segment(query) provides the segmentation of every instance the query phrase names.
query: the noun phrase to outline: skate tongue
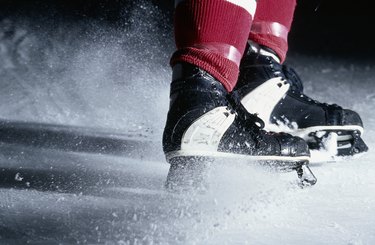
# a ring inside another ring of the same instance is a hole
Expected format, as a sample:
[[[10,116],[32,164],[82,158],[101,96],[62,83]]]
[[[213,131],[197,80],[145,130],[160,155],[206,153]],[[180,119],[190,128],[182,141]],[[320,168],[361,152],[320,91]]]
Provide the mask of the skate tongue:
[[[283,65],[283,71],[286,78],[290,83],[291,85],[291,89],[298,92],[303,93],[303,87],[302,80],[294,69],[286,65]]]

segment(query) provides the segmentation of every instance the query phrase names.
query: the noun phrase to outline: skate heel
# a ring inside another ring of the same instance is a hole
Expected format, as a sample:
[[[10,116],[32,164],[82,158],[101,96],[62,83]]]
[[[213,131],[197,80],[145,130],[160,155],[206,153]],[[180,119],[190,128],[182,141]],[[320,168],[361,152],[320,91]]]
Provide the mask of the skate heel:
[[[170,167],[165,185],[165,188],[170,191],[177,192],[195,191],[202,192],[206,192],[209,188],[208,184],[208,180],[209,168],[213,160],[207,157],[200,157],[184,156],[179,157],[175,157],[169,161]]]
[[[316,184],[317,180],[317,179],[309,167],[306,162],[302,162],[296,169],[299,180],[299,186],[303,188],[304,187],[312,186]]]

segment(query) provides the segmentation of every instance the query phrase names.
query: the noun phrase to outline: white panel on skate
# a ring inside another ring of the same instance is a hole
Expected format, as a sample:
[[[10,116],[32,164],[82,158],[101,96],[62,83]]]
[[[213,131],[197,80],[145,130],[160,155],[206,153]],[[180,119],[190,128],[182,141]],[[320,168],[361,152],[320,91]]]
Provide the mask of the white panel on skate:
[[[248,94],[240,101],[249,113],[255,113],[265,122],[265,126],[266,130],[270,122],[270,117],[273,110],[278,102],[284,97],[290,86],[289,84],[285,84],[281,77],[277,77],[268,80]]]
[[[235,118],[234,114],[229,113],[228,108],[224,106],[222,107],[218,107],[208,112],[196,120],[188,129],[185,133],[182,139],[181,150],[184,151],[192,151],[197,150],[204,151],[213,152],[217,151],[220,141],[224,134],[233,122]]]

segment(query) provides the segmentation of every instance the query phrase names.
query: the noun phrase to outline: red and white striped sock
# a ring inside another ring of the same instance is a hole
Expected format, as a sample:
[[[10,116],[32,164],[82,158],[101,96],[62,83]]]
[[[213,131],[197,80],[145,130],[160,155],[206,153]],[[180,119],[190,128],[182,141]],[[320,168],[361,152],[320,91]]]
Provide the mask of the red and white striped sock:
[[[219,81],[220,81],[227,90],[231,91],[237,82],[239,70],[239,65],[245,49],[249,34],[252,19],[252,15],[255,11],[256,5],[255,0],[177,0],[174,18],[175,39],[177,50],[172,56],[171,61],[172,66],[179,62],[187,62],[196,65],[209,73]]]
[[[249,36],[249,40],[253,41],[261,45],[267,46],[277,53],[282,63],[285,60],[288,48],[288,34],[290,30],[293,19],[295,9],[296,5],[296,0],[263,0],[258,3],[254,19]]]

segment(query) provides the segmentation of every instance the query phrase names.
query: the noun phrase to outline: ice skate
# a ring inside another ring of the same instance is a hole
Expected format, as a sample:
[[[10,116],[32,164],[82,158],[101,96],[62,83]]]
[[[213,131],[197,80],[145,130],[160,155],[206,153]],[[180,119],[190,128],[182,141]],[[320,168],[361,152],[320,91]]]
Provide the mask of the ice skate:
[[[260,46],[254,43],[250,43],[250,46],[241,63],[240,72],[240,77],[235,89],[235,94],[240,97],[241,102],[248,112],[257,114],[265,123],[265,129],[283,131],[303,138],[308,142],[310,149],[320,149],[324,146],[323,141],[331,133],[337,134],[337,155],[342,156],[352,155],[367,151],[368,148],[361,138],[364,130],[361,118],[357,113],[351,110],[345,109],[335,104],[330,105],[325,103],[321,103],[307,96],[303,92],[303,85],[301,80],[293,69],[279,63],[276,54],[271,50],[265,47]]]
[[[170,95],[170,105],[163,137],[163,147],[167,160],[171,165],[167,180],[167,188],[186,186],[193,186],[205,188],[204,182],[206,170],[209,164],[216,159],[229,161],[235,159],[240,159],[251,162],[258,162],[282,167],[286,170],[296,170],[301,181],[312,186],[317,181],[307,166],[310,155],[307,144],[303,139],[284,133],[270,133],[263,130],[264,122],[255,115],[247,112],[237,100],[229,95],[220,82],[203,70],[195,66],[185,63],[179,63],[173,67],[173,76]]]

